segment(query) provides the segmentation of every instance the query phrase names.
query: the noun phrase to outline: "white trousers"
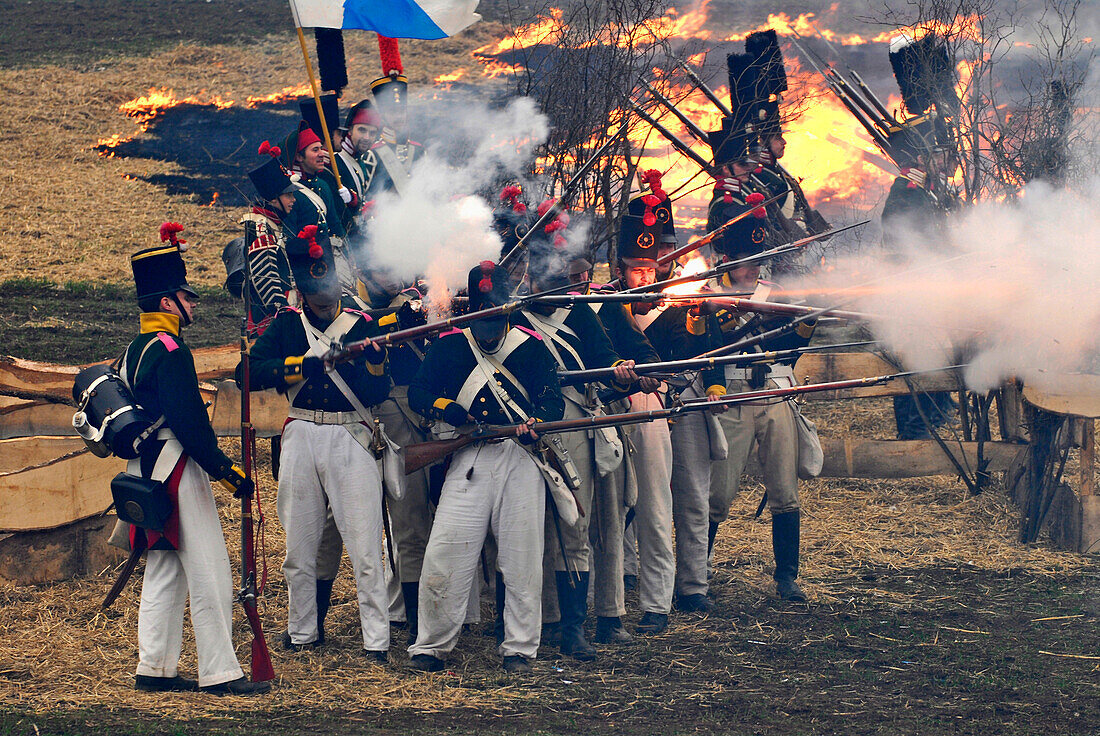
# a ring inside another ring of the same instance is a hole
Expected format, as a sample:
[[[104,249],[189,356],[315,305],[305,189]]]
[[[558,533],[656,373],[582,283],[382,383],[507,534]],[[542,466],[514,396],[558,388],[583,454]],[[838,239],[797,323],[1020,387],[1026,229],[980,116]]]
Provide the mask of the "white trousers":
[[[142,588],[138,622],[139,662],[136,675],[159,677],[176,677],[181,649],[185,607],[190,596],[191,617],[196,639],[199,685],[205,687],[237,679],[243,676],[232,641],[233,584],[229,560],[209,477],[193,460],[188,460],[179,483],[178,506],[180,529],[178,550],[152,550],[148,552]]]
[[[441,658],[453,649],[468,613],[472,586],[477,575],[481,550],[490,529],[498,543],[497,564],[506,586],[504,643],[497,649],[502,656],[519,655],[534,659],[540,642],[545,485],[541,473],[529,453],[513,440],[468,446],[457,452],[447,473],[425,555],[420,584],[419,639],[409,647],[409,655],[426,654]]]
[[[639,606],[641,611],[667,614],[671,609],[675,572],[673,547],[672,493],[671,488],[672,466],[672,447],[668,423],[665,419],[638,424],[633,439],[637,452],[635,457],[638,479],[638,496],[633,524],[637,541]],[[636,412],[662,408],[658,394],[637,393],[630,396],[631,410]]]
[[[390,638],[387,597],[382,555],[381,479],[374,456],[359,444],[343,426],[321,425],[302,420],[293,420],[284,429],[278,495],[278,515],[286,533],[287,554],[282,569],[289,585],[288,631],[294,644],[305,644],[317,640],[316,577],[317,555],[329,507],[354,569],[364,649],[374,651],[388,650]]]

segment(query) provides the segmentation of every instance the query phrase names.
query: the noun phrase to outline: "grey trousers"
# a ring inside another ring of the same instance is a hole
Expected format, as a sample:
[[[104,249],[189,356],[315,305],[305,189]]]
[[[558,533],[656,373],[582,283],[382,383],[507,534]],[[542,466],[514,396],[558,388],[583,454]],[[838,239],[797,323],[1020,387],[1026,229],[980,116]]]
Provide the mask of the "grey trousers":
[[[675,594],[679,596],[708,593],[707,566],[711,481],[711,460],[709,436],[704,412],[691,412],[678,417],[671,425],[670,433],[673,450],[673,461],[671,482],[676,555]]]
[[[672,470],[672,447],[667,420],[658,420],[638,425],[632,437],[637,450],[635,463],[638,473],[638,498],[633,525],[637,536],[639,605],[641,612],[668,613],[671,608],[675,575],[673,544],[672,500],[671,482]],[[635,393],[630,397],[632,411],[640,411],[661,408],[661,400],[658,394]]]
[[[710,521],[719,523],[727,518],[732,501],[738,495],[742,475],[755,441],[768,499],[768,507],[773,514],[789,512],[799,508],[797,467],[798,457],[797,432],[793,407],[787,400],[768,403],[750,404],[734,406],[717,417],[730,447],[727,461],[713,464],[710,497]],[[727,387],[727,393],[749,391],[746,381],[730,380]],[[768,387],[777,387],[776,381],[768,380]]]
[[[619,617],[625,614],[625,593],[623,585],[624,565],[624,529],[626,513],[624,494],[627,469],[624,464],[634,462],[633,455],[625,451],[623,465],[607,475],[596,477],[597,486],[593,512],[595,521],[589,528],[590,541],[593,557],[592,593],[594,598],[594,610],[598,617]],[[620,431],[620,438],[627,444],[626,431]]]

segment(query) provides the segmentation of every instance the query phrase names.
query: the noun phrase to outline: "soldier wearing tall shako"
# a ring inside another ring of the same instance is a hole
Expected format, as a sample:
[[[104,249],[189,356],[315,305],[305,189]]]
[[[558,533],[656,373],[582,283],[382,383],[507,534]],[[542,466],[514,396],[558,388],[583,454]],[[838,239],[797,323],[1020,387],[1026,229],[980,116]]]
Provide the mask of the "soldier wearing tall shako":
[[[959,107],[953,87],[953,69],[944,46],[932,33],[915,41],[904,35],[891,39],[890,58],[906,110],[911,116],[890,130],[887,139],[891,157],[901,170],[891,186],[881,216],[883,246],[891,260],[902,262],[907,258],[906,247],[916,240],[922,247],[934,249],[947,240],[943,236],[948,214],[957,203],[948,181],[958,167],[957,147],[945,118]],[[935,392],[896,396],[893,401],[898,440],[930,439],[930,431],[921,415],[922,411],[934,428],[947,423],[958,408],[949,392]]]
[[[668,421],[658,420],[640,425],[632,435],[638,489],[633,521],[637,547],[639,605],[643,615],[636,629],[637,633],[651,635],[663,632],[667,627],[672,603],[675,572],[671,479],[673,463],[672,447]],[[640,198],[643,215],[626,214],[621,220],[617,246],[618,268],[624,286],[631,288],[655,283],[658,246],[665,227],[653,211],[664,198],[657,194],[654,201]],[[697,354],[687,330],[687,308],[638,302],[630,305],[631,318],[663,360],[680,359]],[[663,388],[655,393],[636,392],[629,397],[632,411],[640,411],[661,408],[667,391]],[[624,570],[631,569],[626,561]]]
[[[559,627],[560,652],[582,661],[592,661],[597,652],[586,640],[584,631],[590,583],[590,526],[598,478],[616,470],[623,459],[623,447],[616,433],[579,431],[562,434],[547,440],[557,449],[563,462],[571,463],[575,473],[572,490],[583,513],[573,525],[561,524],[551,513],[546,532],[546,556],[551,576],[543,581],[543,627]],[[620,357],[595,313],[587,304],[559,307],[536,304],[527,307],[515,317],[514,322],[536,331],[554,358],[558,371],[568,371],[615,367],[614,377],[606,384],[608,388],[627,394],[632,393],[639,378],[632,369],[635,362]],[[562,231],[567,227],[568,214],[562,213],[528,241],[532,292],[536,293],[565,286],[569,283],[567,245]],[[605,411],[596,394],[597,384],[562,386],[566,420],[601,414]],[[548,200],[538,210],[543,213],[554,201]]]
[[[238,248],[239,241],[232,241],[222,253],[228,275],[226,287],[234,296],[241,297],[245,278],[244,269],[248,267],[248,281],[251,288],[247,321],[247,330],[250,340],[258,337],[281,309],[289,305],[294,293],[293,281],[285,251],[286,234],[281,220],[294,207],[296,187],[278,159],[280,149],[264,141],[258,152],[266,158],[264,163],[249,172],[249,177],[257,197],[241,220],[242,224],[249,221],[255,226],[255,234],[251,241]]]
[[[328,161],[328,151],[322,146],[326,161],[326,165],[319,174],[331,190],[339,195],[335,204],[339,219],[348,239],[353,238],[358,225],[356,217],[363,203],[366,186],[365,174],[359,162],[343,149],[346,131],[340,124],[339,103],[336,93],[328,92],[320,96],[325,125],[328,129],[336,159],[334,164]],[[315,134],[323,140],[323,130],[315,101],[311,98],[299,102],[301,117]],[[333,171],[333,164],[341,177],[338,187]]]
[[[290,405],[283,434],[278,503],[279,518],[286,532],[287,553],[283,568],[289,592],[288,625],[283,644],[296,650],[318,644],[321,639],[318,614],[317,576],[318,552],[329,509],[347,547],[354,572],[364,650],[373,661],[385,663],[390,639],[387,596],[382,565],[382,503],[383,481],[378,454],[389,450],[389,443],[374,422],[371,408],[386,399],[390,386],[385,351],[369,344],[358,358],[332,367],[322,359],[333,340],[356,341],[377,333],[368,316],[341,305],[341,291],[331,247],[324,236],[308,229],[287,242],[287,253],[303,303],[300,309],[285,308],[251,348],[251,376],[257,388],[274,388],[287,395]]]
[[[181,330],[192,323],[198,297],[187,281],[178,223],[165,223],[161,230],[162,245],[134,253],[131,263],[140,311],[140,334],[128,347],[119,371],[140,406],[159,419],[159,427],[127,469],[132,474],[165,482],[174,510],[162,536],[132,526],[131,544],[138,534],[145,535],[148,550],[138,618],[138,662],[135,685],[138,690],[201,690],[220,695],[246,695],[270,690],[270,684],[248,682],[238,662],[232,639],[233,584],[229,560],[210,479],[215,479],[240,498],[255,492],[251,482],[218,447],[199,389],[193,356],[181,336]],[[198,681],[178,676],[185,608],[189,599],[198,657]]]
[[[729,450],[725,460],[712,465],[700,464],[685,456],[685,466],[693,470],[688,486],[698,491],[690,495],[685,488],[684,503],[693,503],[692,518],[702,518],[702,510],[709,506],[709,528],[704,528],[701,523],[684,528],[685,538],[691,537],[690,552],[679,562],[677,586],[682,595],[707,594],[707,557],[721,521],[727,518],[751,449],[756,446],[763,472],[768,506],[772,514],[772,540],[776,563],[774,575],[778,594],[786,600],[805,601],[805,597],[796,582],[799,562],[800,517],[798,490],[798,445],[796,429],[796,405],[790,400],[769,400],[732,407],[717,415]],[[703,383],[707,396],[715,397],[769,387],[788,387],[794,384],[793,364],[758,364],[747,368],[729,366],[704,372]],[[700,315],[691,330],[697,333],[704,329],[712,349],[777,326],[788,319],[770,320],[751,313],[737,313],[722,309],[711,315]],[[752,215],[727,230],[717,248],[722,262],[740,259],[764,250],[766,212],[759,206]],[[760,265],[749,265],[730,272],[714,285],[720,291],[753,291],[752,300],[765,301],[776,285],[760,280]],[[731,134],[715,151],[716,161],[731,162],[736,172],[736,162],[747,159],[754,136],[751,129]],[[775,350],[805,346],[813,335],[814,323],[804,323],[796,331],[750,350]],[[731,203],[720,201],[717,207],[723,222],[762,201],[743,200],[739,210]],[[707,454],[701,448],[696,454],[700,459]],[[709,494],[703,491],[709,482]]]
[[[469,595],[486,535],[491,530],[497,542],[497,565],[505,583],[504,636],[498,648],[506,672],[527,672],[540,644],[541,595],[546,488],[541,461],[531,452],[538,439],[536,422],[562,419],[564,406],[553,358],[537,333],[520,326],[511,326],[507,315],[477,320],[467,328],[442,334],[433,342],[409,389],[409,404],[415,411],[434,421],[433,434],[447,438],[455,429],[476,423],[517,424],[516,438],[473,443],[455,453],[447,470],[424,561],[420,584],[419,635],[409,650],[412,668],[434,672],[444,668],[444,658],[453,649],[466,617]],[[470,271],[467,284],[472,312],[510,301],[510,278],[507,270],[487,260]]]
[[[780,160],[785,155],[787,142],[783,134],[779,105],[783,94],[788,88],[782,52],[774,29],[749,34],[745,42],[747,56],[751,58],[752,70],[756,76],[753,124],[759,134],[761,149],[756,157],[759,167],[751,176],[755,189],[769,198],[779,195],[785,196],[769,209],[769,219],[784,222],[780,228],[787,241],[827,231],[830,227],[818,211],[810,206],[798,179],[782,166]]]
[[[409,139],[407,106],[408,80],[404,75],[397,40],[379,36],[379,47],[383,76],[371,83],[372,96],[383,123],[380,139],[363,160],[368,179],[367,199],[373,199],[380,191],[395,191],[401,195],[408,185],[412,167],[422,150],[421,144]]]

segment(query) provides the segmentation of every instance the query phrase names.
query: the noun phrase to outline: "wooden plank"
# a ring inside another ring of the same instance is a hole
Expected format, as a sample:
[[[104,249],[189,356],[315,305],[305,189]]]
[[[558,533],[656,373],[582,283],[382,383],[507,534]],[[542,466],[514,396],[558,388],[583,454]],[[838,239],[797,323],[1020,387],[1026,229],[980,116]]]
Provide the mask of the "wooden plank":
[[[286,397],[271,389],[252,393],[250,406],[252,423],[259,437],[270,437],[280,434],[287,416],[288,403]],[[210,411],[212,424],[218,436],[240,436],[240,402],[241,392],[233,381],[227,380],[216,384],[215,401]]]
[[[1058,380],[1050,382],[1058,385],[1056,389],[1041,389],[1033,385],[1024,385],[1023,398],[1034,406],[1049,412],[1091,418],[1100,418],[1100,375],[1080,374],[1064,374],[1050,377]]]
[[[125,470],[126,461],[116,458],[100,458],[86,452],[61,460],[57,460],[84,447],[82,439],[74,437],[37,437],[0,440],[0,531],[25,531],[55,528],[105,511],[111,504],[110,481],[118,472]]]
[[[897,373],[896,368],[875,354],[866,352],[848,353],[812,353],[801,356],[795,364],[794,371],[800,384],[829,382]],[[841,399],[863,398],[900,395],[910,393],[906,383],[899,378],[879,385],[836,391],[815,392],[804,396],[809,401],[829,401]],[[958,391],[958,384],[954,375],[948,372],[936,372],[912,378],[915,385],[928,391]]]
[[[894,479],[956,474],[954,467],[937,444],[931,440],[918,440],[908,441],[821,437],[825,460],[821,478],[871,478]],[[998,442],[987,442],[984,448],[984,456],[990,461],[987,470],[991,472],[1005,471],[1020,452],[1026,449],[1026,445]],[[977,467],[977,443],[963,443],[967,460],[971,468]],[[760,471],[753,453],[749,474],[760,476]],[[957,457],[961,457],[958,443],[949,443]]]
[[[111,362],[112,359],[76,366],[31,361],[9,356],[0,356],[0,386],[35,394],[40,393],[71,401],[73,384],[77,373],[88,366]],[[207,383],[231,377],[239,358],[239,349],[234,344],[215,347],[192,350],[200,382]],[[209,387],[205,387],[209,391],[213,390]]]
[[[41,435],[45,436],[75,434],[71,424],[74,408],[66,405],[17,399],[0,395],[0,439]]]
[[[107,542],[116,520],[114,513],[104,516],[97,516],[47,531],[26,532],[7,535],[0,540],[0,581],[17,585],[26,585],[57,582],[78,576],[98,574],[107,567],[118,563],[125,557],[121,550],[108,546]],[[109,584],[105,580],[103,593]]]

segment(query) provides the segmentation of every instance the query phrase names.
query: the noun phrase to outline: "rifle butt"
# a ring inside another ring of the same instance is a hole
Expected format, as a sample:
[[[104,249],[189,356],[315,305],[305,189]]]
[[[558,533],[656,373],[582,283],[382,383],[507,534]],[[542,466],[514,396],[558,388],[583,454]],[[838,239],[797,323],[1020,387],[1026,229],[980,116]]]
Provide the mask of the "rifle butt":
[[[474,442],[476,438],[466,435],[461,435],[452,439],[431,441],[406,445],[403,450],[406,474],[411,474],[432,464]]]
[[[252,604],[245,604],[245,610],[253,635],[251,646],[251,678],[253,682],[266,682],[274,679],[275,675],[267,643],[262,628],[256,606]]]

